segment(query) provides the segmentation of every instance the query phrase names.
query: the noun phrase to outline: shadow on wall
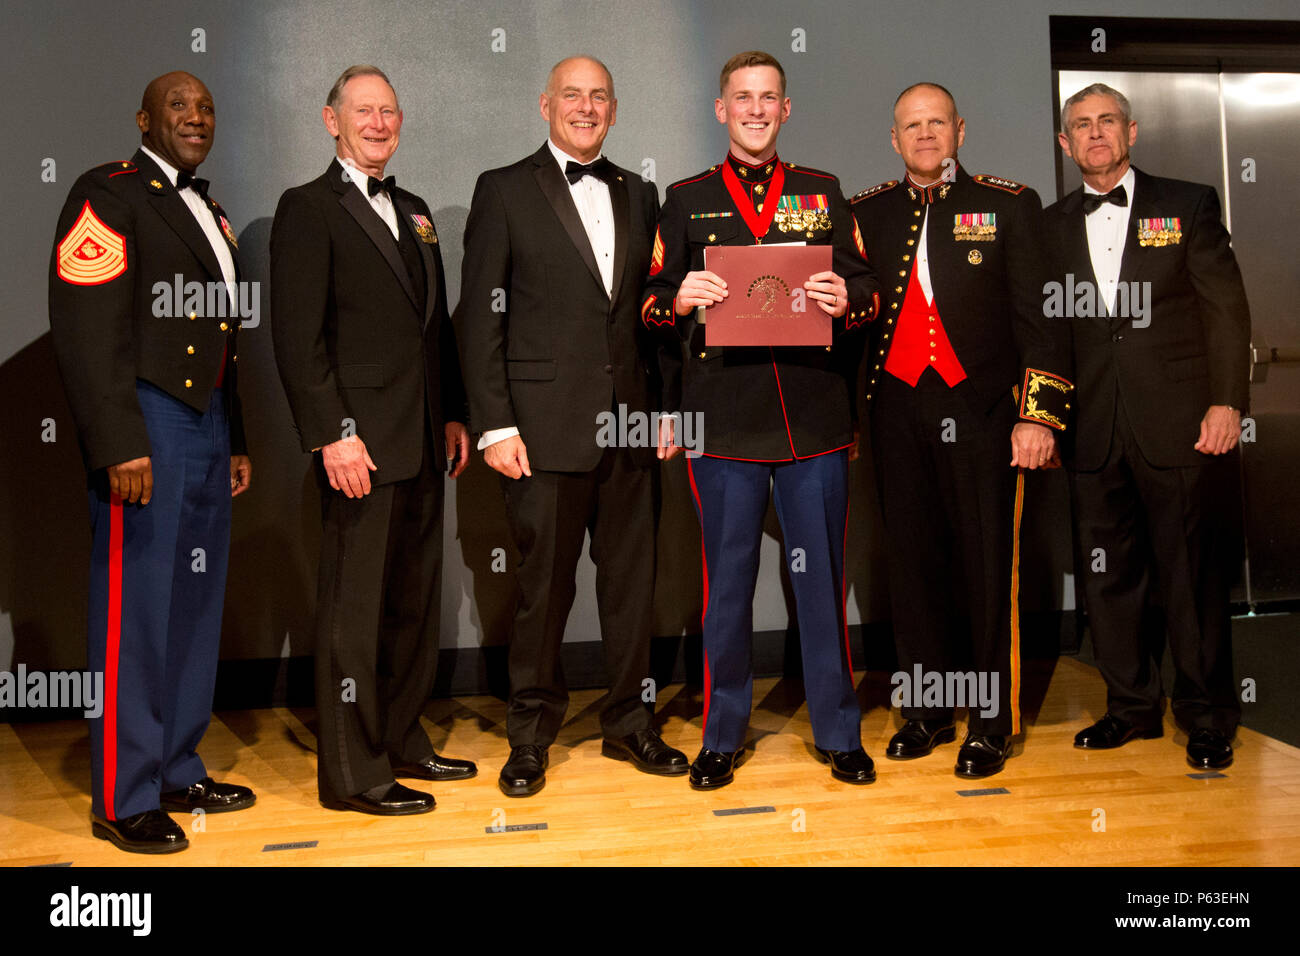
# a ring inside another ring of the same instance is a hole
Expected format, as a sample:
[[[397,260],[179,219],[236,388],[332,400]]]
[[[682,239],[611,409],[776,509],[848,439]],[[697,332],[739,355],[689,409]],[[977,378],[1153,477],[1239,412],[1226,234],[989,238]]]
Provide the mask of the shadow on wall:
[[[314,611],[316,557],[320,539],[319,498],[309,455],[301,452],[273,356],[269,299],[269,241],[272,218],[264,217],[252,221],[238,237],[243,280],[260,282],[260,320],[258,326],[242,328],[239,340],[239,387],[253,475],[251,491],[234,501],[230,566],[223,628],[222,659],[270,659],[311,655],[311,628]],[[256,685],[244,688],[251,698],[268,698],[277,673],[270,667],[263,672],[245,673],[244,679]]]
[[[9,614],[13,631],[12,657],[0,646],[0,670],[24,661],[31,669],[79,669],[85,667],[86,599],[90,544],[89,515],[86,480],[75,427],[57,369],[50,335],[46,333],[0,366],[0,434],[5,435],[5,453],[0,459],[0,613]]]

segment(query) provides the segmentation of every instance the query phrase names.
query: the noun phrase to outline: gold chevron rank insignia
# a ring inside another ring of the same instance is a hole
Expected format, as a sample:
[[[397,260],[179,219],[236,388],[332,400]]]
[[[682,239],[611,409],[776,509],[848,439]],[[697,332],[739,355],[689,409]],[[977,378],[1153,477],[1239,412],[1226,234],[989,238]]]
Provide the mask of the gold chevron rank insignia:
[[[125,238],[98,219],[87,199],[78,218],[58,247],[56,271],[59,277],[70,284],[88,286],[108,283],[124,273],[127,268]]]
[[[650,274],[655,275],[659,273],[663,267],[664,253],[665,249],[660,230],[657,227],[653,247]]]

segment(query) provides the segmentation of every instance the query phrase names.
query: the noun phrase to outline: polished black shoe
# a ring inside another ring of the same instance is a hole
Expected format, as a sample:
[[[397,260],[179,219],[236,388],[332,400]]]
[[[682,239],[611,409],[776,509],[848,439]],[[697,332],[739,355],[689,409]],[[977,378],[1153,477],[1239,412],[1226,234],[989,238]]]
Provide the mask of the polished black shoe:
[[[1199,770],[1217,770],[1226,768],[1233,763],[1233,750],[1230,739],[1226,734],[1214,729],[1201,728],[1190,731],[1187,747],[1187,764]]]
[[[548,749],[542,746],[529,744],[513,747],[508,761],[502,768],[499,779],[499,787],[505,795],[513,797],[529,796],[540,791],[545,786],[545,771],[549,764]]]
[[[242,786],[215,782],[211,777],[205,777],[186,789],[161,793],[160,798],[161,808],[166,811],[179,812],[192,812],[198,809],[208,813],[230,812],[246,808],[255,804],[256,796],[252,790]]]
[[[885,754],[889,759],[902,760],[918,758],[930,754],[936,745],[955,741],[955,728],[951,721],[937,720],[907,720],[902,728],[891,737]]]
[[[1006,735],[976,735],[968,733],[959,751],[955,770],[956,776],[972,778],[987,777],[998,773],[1004,768],[1005,762],[1011,751],[1011,741]]]
[[[129,852],[151,854],[160,854],[176,852],[187,848],[189,844],[184,831],[162,809],[145,811],[119,820],[108,820],[97,815],[92,815],[92,833],[96,838],[108,840],[121,849]]]
[[[712,790],[728,785],[733,781],[735,768],[743,751],[727,752],[719,752],[702,749],[689,769],[689,782],[692,789],[701,790]]]
[[[436,808],[433,795],[408,788],[394,781],[390,784],[383,784],[362,793],[331,801],[321,801],[330,809],[355,811],[376,815],[388,816],[411,815],[429,812]]]
[[[431,756],[420,762],[411,764],[393,764],[394,776],[422,779],[437,782],[446,782],[474,778],[477,774],[477,766],[470,761],[442,756],[435,751]]]
[[[1118,748],[1133,738],[1154,739],[1163,736],[1163,726],[1158,723],[1149,727],[1131,723],[1106,713],[1099,721],[1077,733],[1074,739],[1074,747],[1082,749],[1111,749]]]
[[[816,752],[831,765],[832,776],[836,779],[853,784],[869,784],[877,780],[873,762],[862,747],[850,752],[832,751],[816,748]]]
[[[660,775],[680,775],[688,772],[689,764],[685,754],[667,745],[655,730],[641,730],[617,739],[605,738],[602,745],[602,754],[613,759],[629,761],[639,770],[646,773]]]

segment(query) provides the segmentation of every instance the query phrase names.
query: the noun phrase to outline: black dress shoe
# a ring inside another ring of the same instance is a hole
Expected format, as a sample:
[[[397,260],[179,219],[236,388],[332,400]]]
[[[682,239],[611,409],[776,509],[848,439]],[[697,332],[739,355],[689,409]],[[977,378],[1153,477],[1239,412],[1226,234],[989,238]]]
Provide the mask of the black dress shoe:
[[[701,790],[710,790],[719,788],[732,783],[735,768],[743,751],[727,752],[717,752],[703,748],[689,769],[689,782],[692,789]]]
[[[1011,742],[1006,735],[974,735],[969,732],[959,751],[955,772],[959,777],[977,778],[991,776],[1001,771],[1011,750]]]
[[[1160,724],[1150,727],[1146,727],[1126,721],[1107,713],[1098,721],[1077,733],[1074,739],[1074,747],[1082,749],[1116,749],[1133,738],[1154,739],[1163,736],[1163,728]]]
[[[955,728],[951,721],[939,720],[913,720],[909,719],[899,731],[891,737],[885,755],[890,759],[901,760],[918,758],[930,754],[937,744],[955,741]]]
[[[376,815],[391,816],[419,814],[432,811],[436,805],[432,795],[408,788],[394,781],[390,784],[383,784],[362,793],[331,801],[321,801],[330,809],[355,811]]]
[[[816,748],[817,753],[826,761],[830,763],[833,777],[842,781],[855,784],[869,784],[877,780],[873,762],[862,747],[850,752],[832,751]]]
[[[446,782],[474,778],[477,774],[477,766],[470,761],[442,756],[435,751],[431,756],[420,762],[411,764],[393,764],[394,776],[422,779],[437,782]]]
[[[211,777],[205,777],[186,789],[161,793],[160,798],[161,808],[166,811],[179,812],[191,812],[197,809],[210,813],[228,812],[243,809],[253,805],[257,799],[251,789],[242,786],[215,782]]]
[[[498,782],[500,788],[505,795],[513,797],[529,796],[540,791],[545,786],[545,771],[549,763],[548,748],[538,745],[529,744],[513,747],[508,761],[502,768]]]
[[[1216,770],[1226,768],[1233,763],[1233,750],[1230,738],[1225,734],[1215,729],[1201,728],[1190,731],[1187,747],[1187,764],[1199,770]]]
[[[655,730],[642,730],[618,739],[605,738],[602,745],[602,754],[613,759],[630,761],[639,770],[646,773],[660,775],[680,775],[688,772],[689,764],[684,753],[667,745]]]
[[[116,821],[92,814],[92,833],[96,838],[108,840],[123,850],[136,853],[157,854],[177,852],[188,847],[188,840],[183,829],[178,825],[161,809],[146,811]]]

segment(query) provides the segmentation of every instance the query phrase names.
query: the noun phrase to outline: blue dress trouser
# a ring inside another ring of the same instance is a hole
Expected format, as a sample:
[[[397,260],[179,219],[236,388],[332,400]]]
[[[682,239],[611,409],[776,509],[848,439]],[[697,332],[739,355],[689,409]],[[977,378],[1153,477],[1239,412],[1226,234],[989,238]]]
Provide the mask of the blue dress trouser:
[[[209,724],[218,658],[231,523],[230,438],[221,389],[214,390],[207,411],[201,414],[142,380],[136,386],[150,439],[153,492],[149,505],[127,504],[109,492],[106,472],[99,470],[91,476],[89,497],[93,542],[88,613],[88,667],[104,673],[103,713],[90,721],[93,813],[116,820],[159,807],[159,793],[185,788],[208,775],[195,749]]]
[[[816,745],[826,750],[851,751],[860,747],[860,711],[853,684],[845,616],[844,552],[848,510],[847,453],[841,451],[783,463],[742,461],[704,456],[687,460],[702,534],[704,570],[704,602],[703,629],[705,694],[703,748],[729,753],[744,748],[752,702],[752,659],[753,605],[764,519],[770,490],[781,528],[795,602],[807,700]]]

